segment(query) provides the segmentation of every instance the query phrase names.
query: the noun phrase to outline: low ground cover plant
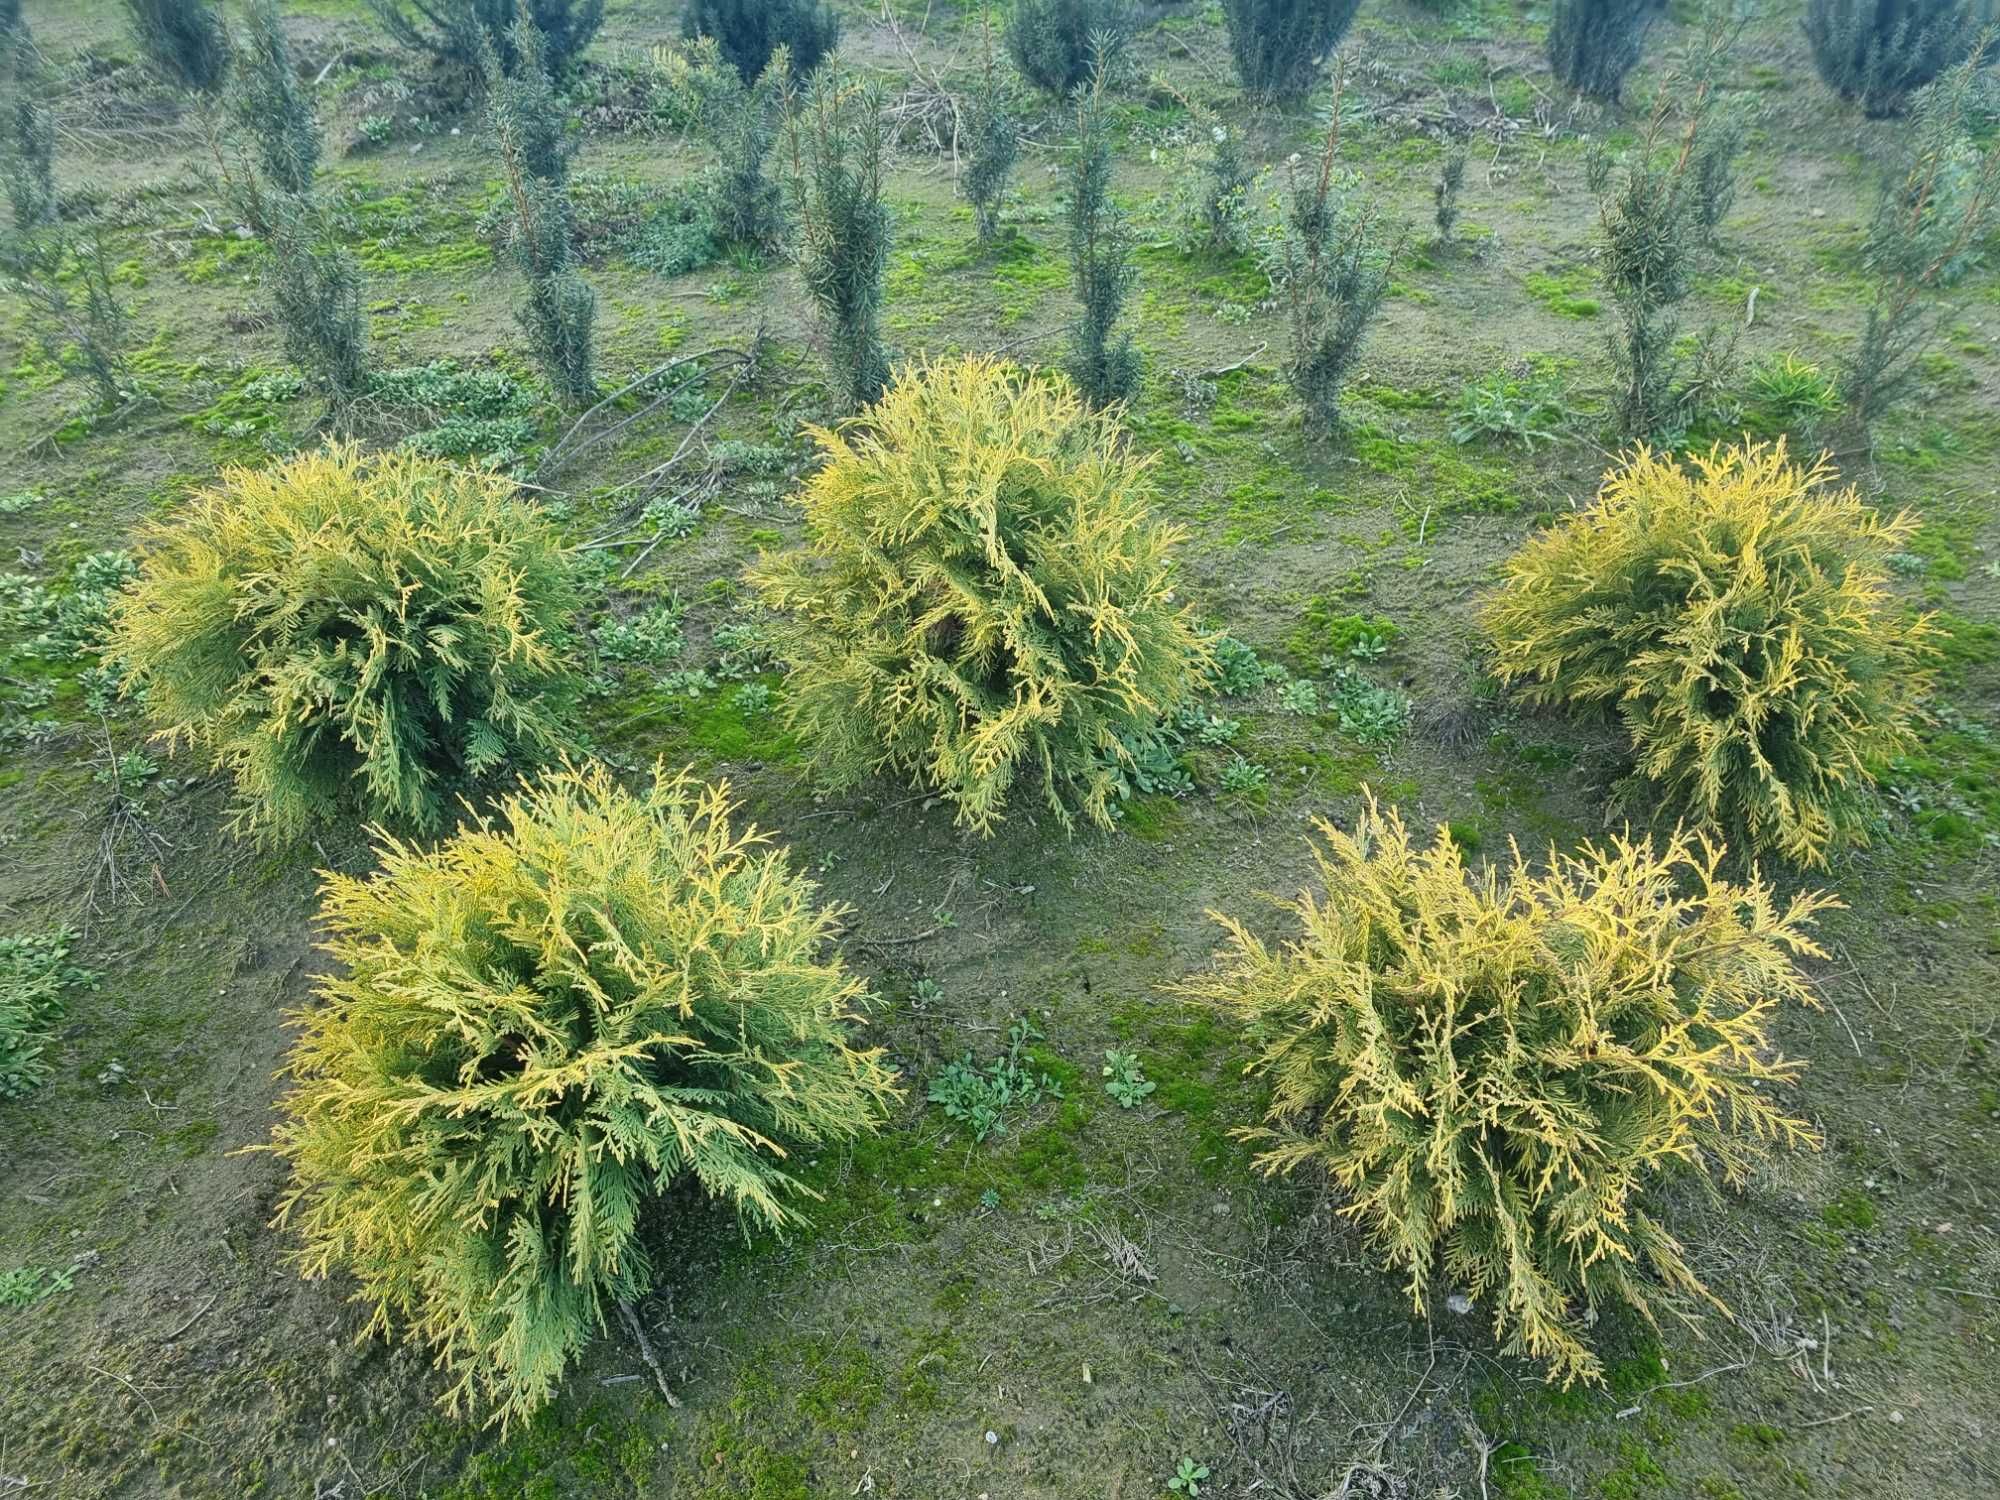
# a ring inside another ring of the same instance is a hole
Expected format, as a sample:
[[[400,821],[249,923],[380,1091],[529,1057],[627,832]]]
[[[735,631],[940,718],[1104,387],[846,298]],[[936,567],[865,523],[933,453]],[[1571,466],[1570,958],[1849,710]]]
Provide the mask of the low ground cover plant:
[[[64,927],[0,937],[0,1101],[28,1094],[48,1080],[52,1068],[46,1051],[65,1012],[70,990],[94,985],[98,976],[71,962],[71,951],[79,936],[74,929]]]

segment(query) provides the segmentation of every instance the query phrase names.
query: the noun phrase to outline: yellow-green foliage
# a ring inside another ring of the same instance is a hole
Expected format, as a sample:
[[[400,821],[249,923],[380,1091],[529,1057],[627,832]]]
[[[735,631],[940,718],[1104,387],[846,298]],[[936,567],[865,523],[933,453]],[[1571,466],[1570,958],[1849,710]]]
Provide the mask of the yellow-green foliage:
[[[814,905],[815,888],[755,831],[731,832],[727,789],[661,777],[641,796],[622,791],[603,769],[563,770],[503,801],[500,826],[484,820],[433,850],[383,838],[380,871],[368,879],[326,875],[322,916],[337,971],[320,982],[320,1004],[304,1011],[272,1150],[290,1162],[295,1180],[279,1211],[304,1237],[297,1259],[308,1276],[351,1270],[374,1313],[369,1332],[406,1324],[455,1378],[445,1400],[455,1410],[488,1404],[503,1423],[548,1400],[568,1360],[602,1326],[606,1301],[642,1294],[652,1273],[638,1230],[644,1209],[685,1178],[759,1226],[781,1226],[794,1216],[784,1143],[841,1141],[873,1127],[895,1088],[878,1050],[857,1050],[848,1039],[866,993],[835,956],[820,956],[841,913]]]
[[[1717,449],[1688,468],[1642,449],[1607,478],[1596,504],[1532,540],[1507,563],[1504,586],[1483,612],[1502,680],[1523,683],[1526,699],[1612,709],[1624,721],[1649,798],[1728,840],[1818,867],[1838,844],[1864,841],[1873,768],[1912,743],[1910,723],[1930,685],[1931,627],[1901,614],[1886,585],[1885,559],[1904,544],[1917,524],[1907,513],[1886,521],[1849,490],[1833,491],[1825,468],[1800,469],[1779,445]]]
[[[1186,604],[1176,601],[1170,555],[1181,534],[1151,516],[1149,465],[1123,442],[1113,418],[1089,412],[1065,379],[976,358],[908,369],[878,405],[836,431],[813,430],[826,460],[800,496],[811,543],[804,551],[763,559],[750,576],[781,618],[779,649],[788,666],[787,710],[836,787],[881,770],[915,777],[956,803],[960,824],[990,833],[1018,776],[1039,774],[1047,804],[1067,829],[1077,809],[1099,826],[1110,823],[1128,736],[1141,735],[1194,694],[1211,656]]]
[[[370,815],[429,829],[437,825],[452,779],[492,769],[512,755],[538,759],[563,743],[565,623],[575,604],[568,563],[557,534],[502,476],[401,454],[364,455],[336,444],[264,470],[233,469],[151,534],[141,574],[117,603],[110,649],[164,740],[192,746],[236,779],[240,824],[284,838],[296,836],[353,785]]]
[[[1488,1307],[1508,1350],[1549,1362],[1549,1378],[1596,1380],[1600,1365],[1582,1340],[1590,1313],[1615,1298],[1651,1318],[1656,1297],[1707,1296],[1676,1240],[1638,1205],[1642,1187],[1660,1168],[1679,1163],[1738,1182],[1769,1140],[1809,1145],[1812,1133],[1759,1089],[1793,1079],[1797,1065],[1773,1054],[1767,1026],[1781,1004],[1814,1001],[1792,959],[1819,953],[1805,930],[1831,897],[1802,894],[1780,910],[1767,887],[1718,879],[1719,848],[1677,832],[1661,852],[1622,841],[1529,871],[1515,849],[1510,871],[1470,875],[1449,836],[1417,851],[1398,816],[1369,804],[1352,836],[1322,822],[1317,858],[1324,894],[1303,893],[1289,909],[1303,932],[1275,950],[1224,916],[1231,943],[1223,969],[1179,987],[1242,1022],[1259,1054],[1250,1067],[1273,1085],[1266,1125],[1238,1133],[1265,1146],[1258,1163],[1270,1175],[1316,1166],[1346,1195],[1341,1211],[1366,1226],[1372,1245],[1406,1274],[1415,1307],[1426,1312],[1435,1271]]]

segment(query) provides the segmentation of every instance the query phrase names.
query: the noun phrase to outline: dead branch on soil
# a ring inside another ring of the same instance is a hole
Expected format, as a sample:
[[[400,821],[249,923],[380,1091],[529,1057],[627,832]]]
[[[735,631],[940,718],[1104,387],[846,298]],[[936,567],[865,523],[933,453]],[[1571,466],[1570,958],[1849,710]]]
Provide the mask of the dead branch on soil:
[[[659,1391],[669,1407],[677,1409],[682,1405],[671,1389],[664,1371],[633,1305],[626,1301],[619,1301],[618,1306],[621,1318],[639,1346],[642,1356],[654,1375]]]
[[[136,899],[141,886],[149,886],[161,894],[169,894],[161,865],[174,846],[149,823],[142,805],[127,792],[125,775],[112,740],[108,722],[101,720],[103,769],[98,775],[109,783],[110,795],[83,898],[84,924],[127,898]],[[143,864],[148,875],[136,886],[129,871],[134,864]]]

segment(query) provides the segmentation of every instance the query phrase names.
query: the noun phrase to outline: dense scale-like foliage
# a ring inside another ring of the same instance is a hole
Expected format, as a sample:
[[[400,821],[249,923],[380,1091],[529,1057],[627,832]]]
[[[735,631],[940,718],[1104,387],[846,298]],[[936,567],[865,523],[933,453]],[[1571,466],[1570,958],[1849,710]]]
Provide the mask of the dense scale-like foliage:
[[[1170,553],[1180,534],[1151,517],[1148,465],[1123,442],[1112,418],[1092,413],[1063,379],[978,358],[908,370],[880,404],[839,431],[814,430],[825,459],[802,493],[809,549],[762,560],[751,577],[780,618],[776,647],[788,666],[786,710],[834,786],[883,770],[916,778],[955,804],[961,824],[990,832],[1018,779],[1039,775],[1046,804],[1066,829],[1076,813],[1107,826],[1136,739],[1192,698],[1211,662],[1211,649],[1174,593]]]
[[[1929,686],[1932,630],[1926,618],[1904,619],[1886,585],[1885,561],[1916,529],[1909,514],[1884,520],[1851,490],[1833,491],[1825,468],[1802,469],[1789,462],[1781,444],[1713,450],[1690,468],[1642,449],[1607,478],[1596,503],[1527,543],[1506,565],[1504,585],[1483,611],[1500,679],[1521,684],[1526,699],[1615,712],[1629,733],[1642,797],[1747,849],[1818,867],[1842,843],[1863,842],[1875,767],[1913,743],[1911,722]]]
[[[502,476],[400,454],[369,457],[338,445],[257,471],[233,469],[151,532],[140,578],[118,599],[109,649],[164,740],[193,747],[237,782],[240,825],[284,838],[298,835],[351,789],[371,815],[426,829],[439,825],[452,782],[496,768],[510,756],[540,757],[563,743],[564,629],[575,604],[567,558],[557,534]]]
[[[1595,98],[1615,102],[1621,94],[1624,78],[1641,56],[1646,32],[1660,11],[1658,0],[1556,0],[1549,24],[1547,49],[1550,65],[1557,78],[1573,90]]]
[[[199,93],[213,93],[220,89],[229,63],[229,47],[221,16],[207,0],[125,0],[135,35],[147,57],[167,78]]]
[[[0,1099],[16,1098],[38,1088],[48,1079],[50,1068],[43,1054],[65,1009],[67,989],[94,984],[97,976],[69,962],[71,949],[79,934],[70,928],[0,937]]]
[[[824,0],[690,0],[682,18],[682,34],[685,39],[712,38],[746,87],[764,75],[778,49],[785,49],[789,71],[799,78],[811,74],[835,52],[842,34],[838,17]]]
[[[634,796],[598,768],[557,773],[503,801],[498,823],[484,819],[434,850],[384,839],[379,872],[367,879],[327,875],[321,917],[338,971],[320,981],[320,1003],[303,1012],[273,1146],[295,1177],[278,1213],[305,1241],[296,1258],[308,1276],[351,1271],[374,1314],[368,1333],[402,1326],[433,1347],[452,1380],[450,1407],[486,1406],[504,1424],[548,1401],[570,1359],[603,1325],[606,1305],[642,1296],[652,1280],[641,1220],[668,1190],[687,1180],[765,1228],[789,1224],[801,1186],[784,1167],[791,1146],[846,1140],[872,1128],[896,1089],[878,1050],[858,1050],[849,1038],[866,993],[838,959],[821,954],[840,918],[754,829],[732,831],[727,789],[662,778]]]
[[[1236,70],[1246,90],[1274,99],[1297,98],[1310,90],[1319,78],[1326,58],[1340,45],[1358,9],[1360,0],[1224,0],[1223,8]]]
[[[1824,82],[1846,100],[1860,104],[1868,115],[1877,117],[1899,113],[1910,95],[1970,55],[1981,29],[1995,20],[1994,0],[1807,0],[1804,27],[1817,71]]]
[[[1437,1274],[1486,1306],[1507,1350],[1548,1362],[1550,1379],[1596,1381],[1601,1369],[1584,1336],[1600,1308],[1622,1301],[1652,1321],[1656,1301],[1707,1295],[1673,1236],[1641,1204],[1647,1184],[1680,1165],[1740,1182],[1768,1140],[1807,1145],[1813,1134],[1762,1090],[1792,1080],[1798,1067],[1773,1053],[1769,1023],[1786,1003],[1817,1003],[1794,959],[1819,954],[1806,929],[1832,898],[1805,893],[1780,908],[1768,887],[1719,879],[1720,847],[1677,834],[1659,853],[1643,842],[1557,855],[1537,874],[1514,851],[1511,869],[1471,875],[1448,833],[1418,851],[1397,814],[1370,802],[1351,835],[1321,821],[1315,853],[1323,892],[1303,892],[1289,908],[1301,931],[1275,950],[1231,918],[1225,966],[1180,988],[1242,1023],[1257,1054],[1249,1068],[1273,1086],[1265,1124],[1237,1132],[1264,1147],[1256,1163],[1272,1176],[1317,1167],[1344,1196],[1340,1211],[1365,1226],[1373,1246],[1406,1275],[1414,1306],[1426,1313]]]
[[[512,76],[520,57],[511,33],[523,10],[541,38],[543,65],[556,77],[568,76],[602,24],[604,0],[366,0],[371,9],[398,44],[428,54],[440,64],[477,76],[484,75],[489,57],[498,62],[501,72]]]
[[[1004,31],[1006,46],[1023,78],[1053,98],[1061,101],[1089,82],[1101,63],[1113,63],[1133,30],[1134,20],[1129,0],[1014,0]]]

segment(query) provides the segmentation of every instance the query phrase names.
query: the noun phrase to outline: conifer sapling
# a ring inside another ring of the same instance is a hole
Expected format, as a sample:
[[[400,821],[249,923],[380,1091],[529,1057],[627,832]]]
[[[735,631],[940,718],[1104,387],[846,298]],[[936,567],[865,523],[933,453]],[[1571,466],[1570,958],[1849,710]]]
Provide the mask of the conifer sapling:
[[[1021,141],[1020,126],[1006,88],[995,67],[992,46],[990,13],[982,12],[984,67],[981,88],[969,107],[967,120],[968,158],[961,185],[973,209],[980,244],[990,244],[998,233],[1000,206],[1019,153]]]
[[[1268,99],[1290,99],[1302,96],[1318,81],[1325,63],[1339,47],[1359,7],[1360,0],[1222,0],[1235,69],[1246,90]]]
[[[568,190],[568,166],[572,148],[566,138],[567,112],[559,102],[542,62],[541,37],[524,0],[510,37],[517,63],[511,72],[503,72],[496,54],[488,54],[488,109],[514,214],[509,240],[528,285],[526,299],[516,314],[535,359],[555,392],[570,405],[586,405],[597,393],[594,366],[595,294],[577,271],[573,237],[574,214]]]
[[[1382,243],[1378,209],[1357,177],[1337,167],[1342,79],[1336,76],[1331,122],[1318,164],[1308,168],[1296,154],[1287,162],[1287,195],[1277,249],[1270,268],[1287,316],[1291,347],[1285,374],[1303,405],[1306,431],[1321,439],[1334,437],[1341,428],[1340,397],[1387,289],[1390,252]]]
[[[645,1223],[681,1183],[733,1206],[747,1227],[781,1229],[799,1218],[795,1151],[846,1141],[874,1128],[897,1091],[879,1050],[854,1045],[867,992],[827,948],[841,917],[755,828],[733,829],[728,789],[661,774],[635,795],[596,767],[564,770],[523,787],[441,846],[423,847],[380,836],[380,870],[366,878],[326,875],[320,916],[335,970],[319,982],[319,1002],[302,1013],[271,1149],[293,1172],[277,1218],[302,1240],[295,1260],[308,1277],[351,1272],[374,1315],[363,1335],[405,1329],[431,1347],[451,1380],[444,1404],[508,1426],[547,1403],[576,1353],[654,1282]]]
[[[280,841],[295,838],[352,799],[370,817],[424,830],[439,827],[454,791],[513,758],[540,761],[568,743],[568,624],[577,602],[561,539],[503,475],[394,452],[369,457],[337,445],[259,470],[233,469],[147,533],[140,576],[116,602],[107,652],[165,743],[190,747],[236,782],[238,827]]]
[[[137,39],[150,61],[168,79],[200,94],[214,94],[220,90],[229,64],[229,46],[222,17],[208,0],[124,0]]]
[[[781,49],[787,73],[801,80],[817,71],[835,52],[842,34],[838,17],[825,0],[689,0],[682,19],[682,36],[690,41],[709,37],[746,87],[765,75]]]
[[[825,459],[801,491],[808,547],[761,560],[749,576],[775,617],[776,651],[786,666],[785,709],[829,786],[849,786],[879,771],[913,778],[952,802],[963,825],[989,833],[1025,783],[1066,830],[1081,817],[1110,826],[1138,744],[1194,696],[1212,665],[1212,648],[1175,590],[1172,554],[1181,534],[1153,517],[1149,462],[1125,444],[1114,418],[1091,410],[1065,379],[976,358],[907,369],[883,401],[838,430],[812,430]]]
[[[1505,1351],[1544,1361],[1550,1381],[1599,1383],[1603,1366],[1586,1339],[1601,1310],[1622,1303],[1647,1320],[1712,1296],[1648,1198],[1663,1175],[1679,1167],[1741,1185],[1769,1145],[1813,1146],[1816,1136],[1773,1095],[1800,1071],[1773,1047],[1772,1024],[1784,1007],[1818,1003],[1796,959],[1824,956],[1809,928],[1833,898],[1808,892],[1781,902],[1769,886],[1722,879],[1720,846],[1677,833],[1661,849],[1622,840],[1529,864],[1515,848],[1503,868],[1472,871],[1448,830],[1418,849],[1397,814],[1370,798],[1351,832],[1318,822],[1318,885],[1288,906],[1293,932],[1276,948],[1219,913],[1228,940],[1220,968],[1176,988],[1240,1024],[1255,1056],[1247,1071],[1271,1085],[1264,1123],[1235,1132],[1261,1148],[1255,1164],[1267,1175],[1320,1175],[1426,1315],[1441,1282],[1485,1312]]]
[[[1112,158],[1108,124],[1104,116],[1107,57],[1100,51],[1097,70],[1072,100],[1077,129],[1070,150],[1067,214],[1072,278],[1078,304],[1078,317],[1072,331],[1068,371],[1078,388],[1092,405],[1100,408],[1129,399],[1137,390],[1142,362],[1129,330],[1117,327],[1136,277],[1127,222],[1110,195]]]
[[[1118,66],[1135,24],[1130,0],[1013,0],[1005,30],[1005,42],[1018,70],[1026,80],[1055,101],[1066,102],[1099,73]]]
[[[816,312],[830,375],[841,398],[853,409],[879,398],[889,381],[889,361],[882,343],[880,324],[891,232],[890,215],[881,195],[888,138],[878,89],[822,71],[801,92],[789,96],[786,123],[800,277]]]

